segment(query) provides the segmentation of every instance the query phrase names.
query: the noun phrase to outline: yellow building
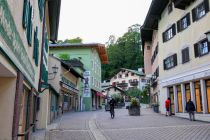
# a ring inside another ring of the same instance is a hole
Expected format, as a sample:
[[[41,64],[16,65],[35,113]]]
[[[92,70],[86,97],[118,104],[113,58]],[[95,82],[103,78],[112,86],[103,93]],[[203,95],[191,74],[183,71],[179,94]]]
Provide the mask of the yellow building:
[[[41,89],[40,83],[43,82],[43,78],[41,78],[42,72],[47,72],[47,69],[43,70],[41,67],[43,62],[43,57],[47,56],[48,46],[48,38],[53,41],[56,40],[57,34],[59,14],[57,9],[54,13],[55,7],[59,10],[59,4],[60,0],[45,1],[43,0],[20,0],[16,1],[8,0],[1,0],[0,3],[0,125],[3,127],[0,132],[0,139],[5,140],[30,139],[32,132],[36,130],[36,123],[38,108],[38,97]]]
[[[196,107],[196,119],[205,120],[209,120],[210,116],[210,90],[209,86],[210,76],[210,62],[209,64],[210,56],[209,54],[210,50],[210,45],[205,34],[210,28],[209,0],[199,0],[195,1],[191,0],[187,2],[185,0],[163,1],[153,0],[142,29],[142,38],[145,50],[146,46],[154,41],[154,33],[159,32],[157,33],[158,43],[158,53],[157,53],[159,72],[159,77],[158,79],[160,84],[159,89],[159,108],[161,113],[165,113],[164,103],[167,97],[171,98],[171,110],[176,116],[185,117],[189,117],[185,110],[186,103],[190,97]]]

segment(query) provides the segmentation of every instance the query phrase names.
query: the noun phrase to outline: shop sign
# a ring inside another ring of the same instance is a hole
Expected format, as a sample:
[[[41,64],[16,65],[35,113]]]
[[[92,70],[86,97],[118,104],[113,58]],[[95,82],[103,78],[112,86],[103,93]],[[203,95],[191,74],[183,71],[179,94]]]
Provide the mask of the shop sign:
[[[183,83],[183,82],[196,80],[202,78],[209,77],[210,75],[210,70],[207,70],[199,72],[193,74],[183,75],[182,77],[171,79],[173,80],[161,81],[161,85],[162,87],[178,84]]]
[[[7,0],[0,0],[0,33],[5,42],[19,62],[22,68],[26,71],[27,75],[25,75],[28,79],[30,76],[30,78],[33,82],[35,79],[35,71],[31,63],[24,46],[19,33],[18,32],[13,18],[8,5]]]
[[[90,71],[86,71],[83,73],[84,81],[83,79],[84,83],[84,93],[83,97],[90,97],[91,92],[90,91]]]

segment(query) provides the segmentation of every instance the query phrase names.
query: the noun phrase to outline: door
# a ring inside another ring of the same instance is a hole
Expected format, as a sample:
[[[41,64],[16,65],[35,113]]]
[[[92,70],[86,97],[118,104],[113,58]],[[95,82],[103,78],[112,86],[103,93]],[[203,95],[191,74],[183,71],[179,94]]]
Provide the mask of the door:
[[[171,101],[171,107],[170,105],[171,114],[174,115],[175,114],[174,101],[174,94],[173,87],[169,87],[169,94]]]
[[[181,86],[179,85],[177,86],[177,90],[178,104],[178,112],[181,113],[183,112],[182,105],[182,97]]]
[[[189,100],[190,99],[191,99],[190,86],[189,82],[188,84],[185,84],[185,92],[186,96],[185,94],[186,98],[186,104]]]
[[[203,109],[202,104],[202,99],[200,86],[200,82],[198,81],[196,82],[195,83],[195,92],[196,106],[196,112],[198,113],[202,113]]]

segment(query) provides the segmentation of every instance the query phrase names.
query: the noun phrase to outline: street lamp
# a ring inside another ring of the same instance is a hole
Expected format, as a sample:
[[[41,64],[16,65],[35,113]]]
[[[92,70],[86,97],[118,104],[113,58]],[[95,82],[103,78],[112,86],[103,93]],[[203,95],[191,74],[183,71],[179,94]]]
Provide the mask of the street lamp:
[[[210,42],[210,30],[205,33],[209,42]]]
[[[55,64],[52,68],[52,73],[48,73],[48,75],[52,75],[53,73],[53,78],[48,79],[48,80],[52,80],[56,77],[55,76],[58,72],[58,68]]]

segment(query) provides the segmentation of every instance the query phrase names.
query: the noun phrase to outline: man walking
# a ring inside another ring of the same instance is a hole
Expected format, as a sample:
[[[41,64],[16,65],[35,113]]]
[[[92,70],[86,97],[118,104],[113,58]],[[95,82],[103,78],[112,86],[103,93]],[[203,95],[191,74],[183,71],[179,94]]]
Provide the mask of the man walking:
[[[195,115],[194,114],[195,108],[194,104],[191,100],[190,98],[189,100],[186,104],[186,111],[189,113],[190,121],[195,121]]]
[[[168,96],[168,98],[165,102],[166,114],[166,116],[169,116],[170,115],[169,110],[170,112],[170,98]]]
[[[116,101],[112,98],[109,102],[110,108],[110,112],[112,120],[113,119],[115,115],[114,108],[114,107],[116,103]]]

